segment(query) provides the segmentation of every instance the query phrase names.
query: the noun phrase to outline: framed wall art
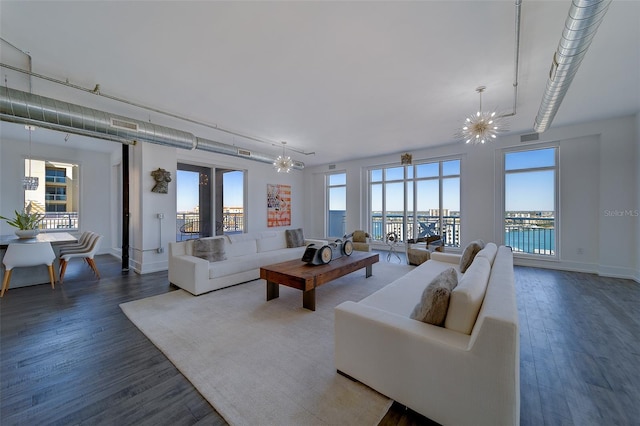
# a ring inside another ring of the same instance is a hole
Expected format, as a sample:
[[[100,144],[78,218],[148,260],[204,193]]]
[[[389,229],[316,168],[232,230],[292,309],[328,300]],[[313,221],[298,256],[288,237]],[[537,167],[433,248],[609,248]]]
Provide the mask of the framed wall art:
[[[267,184],[267,227],[291,226],[291,185],[271,184]]]

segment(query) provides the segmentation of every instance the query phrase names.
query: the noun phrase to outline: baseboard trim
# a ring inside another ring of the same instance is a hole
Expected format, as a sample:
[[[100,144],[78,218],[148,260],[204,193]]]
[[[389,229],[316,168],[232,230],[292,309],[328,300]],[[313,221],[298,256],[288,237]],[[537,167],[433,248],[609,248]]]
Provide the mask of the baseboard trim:
[[[514,265],[540,268],[544,269],[561,270],[573,272],[589,273],[604,277],[627,279],[640,283],[640,271],[636,271],[632,268],[608,266],[579,262],[552,261],[518,258],[514,258]]]

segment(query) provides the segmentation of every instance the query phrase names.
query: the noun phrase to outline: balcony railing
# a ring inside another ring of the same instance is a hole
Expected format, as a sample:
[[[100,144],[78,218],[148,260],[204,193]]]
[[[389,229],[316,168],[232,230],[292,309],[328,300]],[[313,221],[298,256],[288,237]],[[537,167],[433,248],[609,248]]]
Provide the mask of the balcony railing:
[[[417,215],[417,228],[414,235],[414,225],[413,216],[408,216],[407,220],[408,222],[405,227],[403,214],[386,214],[386,222],[383,230],[383,219],[381,214],[374,214],[370,217],[372,221],[371,240],[384,242],[386,235],[390,232],[395,232],[401,241],[416,237],[424,237],[434,235],[440,235],[444,240],[446,246],[457,247],[460,245],[460,216],[443,216],[442,229],[439,216]]]
[[[545,218],[531,217],[525,218],[519,217],[505,216],[505,245],[511,246],[514,252],[545,255],[555,255],[555,218]]]
[[[225,212],[223,218],[223,222],[216,222],[216,233],[210,233],[209,224],[200,221],[198,213],[178,213],[176,219],[176,241],[182,241],[191,239],[195,239],[220,233],[227,234],[239,233],[243,232],[244,226],[244,217],[243,213],[237,213]]]
[[[45,217],[41,223],[41,230],[49,230],[64,229],[69,230],[78,229],[78,212],[46,212]]]

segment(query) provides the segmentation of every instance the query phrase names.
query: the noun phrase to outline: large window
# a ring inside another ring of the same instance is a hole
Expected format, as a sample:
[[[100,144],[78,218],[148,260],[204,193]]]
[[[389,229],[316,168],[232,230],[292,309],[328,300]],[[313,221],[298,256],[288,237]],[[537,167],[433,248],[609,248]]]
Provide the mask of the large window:
[[[376,168],[369,171],[370,227],[373,241],[385,241],[387,235],[395,233],[401,241],[411,238],[417,238],[440,234],[448,246],[459,246],[460,228],[460,159],[447,160],[421,163],[413,165]]]
[[[39,184],[37,190],[24,190],[25,206],[31,201],[32,209],[45,215],[44,219],[41,224],[41,230],[74,230],[78,229],[79,216],[78,212],[79,200],[79,168],[78,164],[60,162],[44,160],[33,160],[25,159],[25,176],[29,174],[39,179]]]
[[[177,173],[177,219],[176,240],[180,241],[217,235],[241,233],[245,231],[245,171],[221,168],[213,168],[179,163]]]
[[[332,237],[340,238],[346,234],[346,173],[335,173],[326,176],[327,200],[327,236]]]
[[[505,244],[511,246],[514,252],[548,256],[556,256],[556,236],[557,147],[530,150],[506,152],[504,156],[504,236]]]

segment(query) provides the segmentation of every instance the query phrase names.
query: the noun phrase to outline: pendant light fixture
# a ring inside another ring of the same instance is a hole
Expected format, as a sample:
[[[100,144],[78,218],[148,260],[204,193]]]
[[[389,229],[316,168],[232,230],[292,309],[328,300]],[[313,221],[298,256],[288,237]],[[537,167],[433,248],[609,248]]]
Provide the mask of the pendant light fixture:
[[[482,144],[496,139],[497,133],[504,130],[500,121],[501,117],[497,116],[495,111],[491,112],[482,111],[482,94],[487,87],[481,86],[475,89],[479,94],[480,99],[478,111],[467,118],[461,131],[461,136],[465,141],[466,144]]]
[[[283,152],[282,155],[278,156],[276,160],[274,161],[273,165],[279,174],[282,172],[289,173],[293,166],[293,162],[291,158],[285,154],[285,150],[286,142],[282,141]]]
[[[31,165],[32,161],[31,157],[32,151],[31,144],[32,146],[32,132],[36,129],[35,126],[26,125],[25,128],[29,133],[29,146],[28,169],[28,176],[24,176],[22,180],[22,186],[24,190],[37,190],[39,183],[39,178],[31,176]]]

